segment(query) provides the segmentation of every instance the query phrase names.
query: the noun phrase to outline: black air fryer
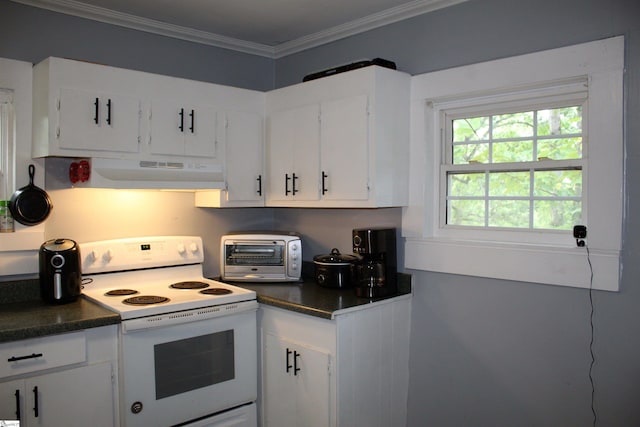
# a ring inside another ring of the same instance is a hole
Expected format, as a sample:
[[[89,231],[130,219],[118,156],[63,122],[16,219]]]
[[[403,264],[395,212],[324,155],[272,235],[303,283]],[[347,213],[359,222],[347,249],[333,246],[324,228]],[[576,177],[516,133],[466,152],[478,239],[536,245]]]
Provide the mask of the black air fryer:
[[[41,292],[42,298],[49,303],[62,304],[72,302],[76,300],[80,294],[81,284],[81,260],[79,247],[75,241],[68,239],[55,239],[44,242],[41,246],[39,253],[39,272]]]

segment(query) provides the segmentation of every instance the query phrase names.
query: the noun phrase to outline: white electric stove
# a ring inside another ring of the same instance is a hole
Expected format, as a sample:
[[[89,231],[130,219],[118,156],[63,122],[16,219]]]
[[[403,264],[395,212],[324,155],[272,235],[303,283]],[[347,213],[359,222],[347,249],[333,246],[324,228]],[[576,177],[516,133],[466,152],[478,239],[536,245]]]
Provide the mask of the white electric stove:
[[[156,236],[81,243],[83,296],[121,315],[119,339],[121,360],[119,360],[121,425],[128,427],[156,425],[218,426],[233,420],[235,426],[256,427],[257,368],[256,319],[257,302],[255,292],[203,277],[204,250],[201,238],[196,236]]]

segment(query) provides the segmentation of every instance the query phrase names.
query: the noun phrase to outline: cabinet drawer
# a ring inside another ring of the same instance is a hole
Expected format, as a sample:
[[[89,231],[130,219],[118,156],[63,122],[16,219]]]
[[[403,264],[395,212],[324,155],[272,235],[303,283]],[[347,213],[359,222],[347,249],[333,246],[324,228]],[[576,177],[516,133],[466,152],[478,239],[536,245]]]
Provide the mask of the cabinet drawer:
[[[86,361],[86,338],[84,332],[73,332],[75,333],[64,334],[8,343],[0,344],[0,378],[13,376],[57,367],[80,363]]]

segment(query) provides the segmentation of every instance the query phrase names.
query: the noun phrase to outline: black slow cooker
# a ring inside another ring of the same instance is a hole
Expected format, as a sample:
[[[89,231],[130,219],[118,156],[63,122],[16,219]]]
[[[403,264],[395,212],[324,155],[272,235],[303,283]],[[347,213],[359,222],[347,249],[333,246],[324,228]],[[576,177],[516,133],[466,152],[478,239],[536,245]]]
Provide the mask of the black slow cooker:
[[[313,257],[315,268],[315,279],[317,284],[324,287],[335,288],[347,288],[355,285],[355,267],[360,258],[355,255],[342,255],[337,248],[333,248],[330,254],[324,255],[317,255]]]

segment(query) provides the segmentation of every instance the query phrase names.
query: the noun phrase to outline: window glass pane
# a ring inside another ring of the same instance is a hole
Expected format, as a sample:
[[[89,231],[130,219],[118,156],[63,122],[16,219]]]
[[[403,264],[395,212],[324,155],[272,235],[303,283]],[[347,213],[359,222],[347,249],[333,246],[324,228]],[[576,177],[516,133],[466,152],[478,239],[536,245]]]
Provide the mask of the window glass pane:
[[[454,145],[453,150],[453,164],[483,163],[488,163],[489,159],[489,144],[485,143],[477,143],[473,144],[468,144]]]
[[[154,350],[155,375],[156,399],[161,399],[234,379],[235,375],[234,352],[234,330],[229,330],[155,345]]]
[[[520,113],[516,113],[497,115],[493,116],[493,139],[501,139],[527,137],[533,136],[533,112],[522,112]]]
[[[476,226],[485,226],[484,212],[485,212],[484,200],[451,200],[448,202],[447,223],[453,225]]]
[[[496,227],[525,228],[529,227],[529,200],[491,200],[489,204],[489,226]]]
[[[578,134],[582,133],[582,110],[581,106],[572,106],[568,107],[542,110],[538,111],[538,135],[555,135]]]
[[[581,201],[562,200],[557,201],[551,200],[536,200],[534,203],[534,228],[551,229],[561,229],[570,230],[576,224],[582,223],[582,205]]]
[[[564,160],[573,159],[578,159],[582,158],[582,137],[566,137],[568,138],[546,139],[540,140],[538,143],[538,159]]]
[[[493,163],[518,162],[522,162],[533,161],[534,154],[533,145],[533,141],[529,140],[521,141],[499,142],[493,144],[493,150],[492,157]]]
[[[534,174],[534,196],[539,197],[581,197],[582,193],[582,170],[555,170],[553,171],[536,171]]]
[[[489,129],[490,117],[485,116],[483,117],[476,117],[453,120],[453,142],[485,141],[489,139]]]
[[[530,174],[527,170],[526,172],[494,172],[489,175],[489,197],[529,197],[530,178]]]
[[[449,183],[448,187],[450,196],[467,196],[484,197],[485,193],[485,173],[470,173],[468,174],[449,174]]]
[[[583,172],[579,163],[575,166],[559,163],[555,167],[553,161],[582,160],[583,143],[582,132],[582,106],[575,105],[566,107],[532,110],[497,114],[476,114],[472,117],[452,119],[452,140],[448,142],[453,165],[459,165],[456,171],[447,171],[447,224],[490,227],[564,229],[570,230],[577,221],[575,217],[581,217],[582,180]]]

